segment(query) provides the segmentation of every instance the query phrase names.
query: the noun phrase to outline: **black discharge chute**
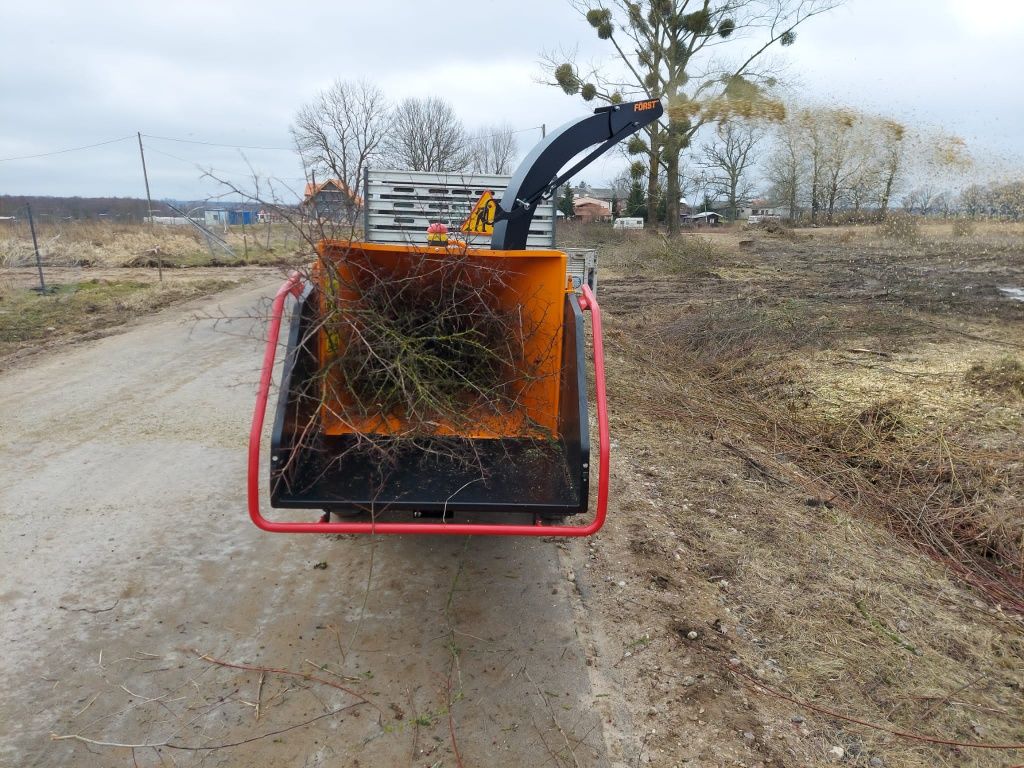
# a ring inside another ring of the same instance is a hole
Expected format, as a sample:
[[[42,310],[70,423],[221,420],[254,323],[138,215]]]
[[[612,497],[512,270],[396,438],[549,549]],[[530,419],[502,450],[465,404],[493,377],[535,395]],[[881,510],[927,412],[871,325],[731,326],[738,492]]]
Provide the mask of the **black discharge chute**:
[[[552,195],[556,188],[572,177],[613,146],[663,116],[663,105],[654,99],[597,108],[594,114],[568,122],[552,132],[526,156],[513,175],[496,210],[491,248],[497,250],[522,250],[526,248],[530,225],[538,204]],[[560,171],[572,159],[591,147],[595,148],[565,172]]]

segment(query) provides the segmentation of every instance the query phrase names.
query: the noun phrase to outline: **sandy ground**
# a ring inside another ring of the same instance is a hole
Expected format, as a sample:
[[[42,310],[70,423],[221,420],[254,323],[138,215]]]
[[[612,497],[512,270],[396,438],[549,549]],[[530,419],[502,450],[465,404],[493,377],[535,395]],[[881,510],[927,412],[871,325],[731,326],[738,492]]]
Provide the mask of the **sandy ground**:
[[[602,765],[620,762],[607,756],[604,738],[627,728],[616,718],[614,688],[590,666],[601,637],[587,629],[578,591],[567,577],[566,552],[556,541],[474,538],[355,538],[270,535],[255,529],[245,515],[245,448],[260,354],[261,323],[250,319],[214,326],[186,320],[198,310],[239,316],[255,311],[274,286],[265,283],[168,310],[115,335],[25,363],[0,375],[0,458],[6,478],[0,490],[0,606],[0,674],[5,683],[0,705],[0,766],[263,765],[299,766]],[[209,658],[298,672],[308,677],[222,667]]]

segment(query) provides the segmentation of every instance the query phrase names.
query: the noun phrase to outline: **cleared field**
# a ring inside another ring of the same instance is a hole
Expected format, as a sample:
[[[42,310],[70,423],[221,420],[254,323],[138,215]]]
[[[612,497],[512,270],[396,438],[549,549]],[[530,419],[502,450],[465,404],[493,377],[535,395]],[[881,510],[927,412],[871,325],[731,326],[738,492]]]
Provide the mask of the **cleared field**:
[[[999,288],[1024,285],[1024,249],[1019,226],[987,226],[958,238],[948,226],[923,228],[909,237],[873,228],[816,231],[730,232],[686,236],[672,243],[651,235],[617,236],[606,230],[562,231],[566,241],[602,239],[600,298],[607,314],[617,458],[613,480],[618,504],[609,532],[578,552],[599,576],[582,595],[611,627],[634,717],[652,725],[647,747],[657,763],[817,765],[829,762],[872,766],[1015,765],[1022,753],[935,744],[939,740],[1012,744],[1024,741],[1024,646],[1021,617],[1024,606],[1024,402],[1024,306]],[[919,739],[896,737],[892,730],[916,733]]]

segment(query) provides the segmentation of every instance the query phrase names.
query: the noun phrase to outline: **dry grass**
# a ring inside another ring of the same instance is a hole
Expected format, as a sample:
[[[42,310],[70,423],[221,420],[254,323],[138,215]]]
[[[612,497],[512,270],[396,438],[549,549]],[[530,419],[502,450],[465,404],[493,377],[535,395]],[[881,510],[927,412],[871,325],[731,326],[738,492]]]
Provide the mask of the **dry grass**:
[[[897,767],[1017,765],[1021,752],[960,748],[901,738],[820,714],[751,687],[729,671],[737,670],[807,704],[930,738],[989,744],[1024,742],[1021,666],[1024,662],[1024,415],[1019,392],[1022,307],[998,296],[995,285],[1022,285],[1021,227],[978,224],[973,235],[953,236],[951,223],[928,222],[912,237],[885,237],[875,226],[800,232],[797,240],[746,233],[736,252],[723,245],[717,280],[630,279],[602,284],[608,314],[611,391],[619,414],[612,431],[628,453],[613,475],[637,567],[649,571],[651,588],[635,598],[666,613],[665,639],[653,632],[647,653],[676,660],[682,639],[683,666],[667,668],[699,680],[670,718],[685,725],[657,737],[657,746],[677,762],[694,755],[684,745],[704,720],[724,726],[705,735],[713,743],[728,743],[729,731],[750,731],[757,755],[743,761],[785,766],[827,764],[833,745],[845,749],[844,765]],[[639,608],[626,632],[651,631],[652,615]],[[736,703],[747,694],[760,717],[753,723]],[[719,760],[713,748],[698,756],[702,763]],[[708,626],[723,627],[705,641]],[[690,626],[699,640],[685,640]]]
[[[608,224],[583,224],[574,222],[561,225],[558,231],[558,247],[597,247],[601,270],[621,274],[645,274],[696,275],[707,274],[717,266],[725,253],[722,243],[723,234],[685,233],[671,239],[654,230],[614,230]],[[731,233],[724,236],[734,240],[736,235]]]
[[[99,267],[141,266],[155,267],[160,260],[166,268],[205,266],[235,266],[249,264],[274,264],[305,259],[310,250],[289,225],[275,225],[269,230],[264,226],[234,227],[227,233],[214,233],[226,240],[234,255],[218,247],[209,248],[200,233],[188,227],[159,225],[154,228],[140,224],[121,224],[110,222],[67,222],[56,224],[41,223],[36,226],[43,265]],[[0,228],[0,268],[35,265],[35,256],[27,221]]]
[[[737,301],[723,311],[716,304],[667,321],[658,331],[665,355],[677,354],[683,367],[706,377],[714,410],[700,416],[702,420],[724,423],[773,445],[774,451],[796,459],[804,472],[816,479],[818,497],[841,499],[911,539],[935,557],[941,558],[1006,607],[1024,612],[1024,519],[1017,494],[1024,485],[1024,466],[1019,448],[1011,444],[998,447],[980,445],[974,425],[963,426],[958,412],[938,422],[921,423],[914,401],[888,398],[838,409],[821,407],[807,377],[784,361],[783,354],[801,348],[819,346],[829,328],[794,310],[791,301],[770,308]],[[1014,387],[1021,372],[1015,359],[972,375],[997,387]]]
[[[643,713],[667,674],[675,674],[672,696],[684,674],[698,682],[678,695],[679,704],[657,728],[656,745],[678,763],[695,756],[690,746],[703,734],[713,746],[697,757],[712,765],[735,731],[750,731],[757,754],[743,762],[783,766],[825,765],[833,746],[843,747],[847,765],[901,768],[1014,765],[1013,753],[950,748],[903,739],[823,715],[755,690],[731,673],[736,669],[788,695],[857,718],[933,738],[992,743],[1022,742],[1022,626],[966,591],[958,573],[915,551],[901,529],[876,525],[875,513],[893,487],[883,480],[876,489],[853,478],[885,470],[870,461],[914,453],[913,403],[883,402],[831,421],[805,414],[794,399],[783,400],[748,369],[710,369],[691,354],[647,343],[649,330],[615,316],[615,301],[608,299],[612,389],[618,416],[612,434],[622,442],[615,480],[618,505],[612,531],[626,530],[645,591],[629,594],[625,637],[648,632],[652,638],[635,674],[653,688],[639,687]],[[622,554],[612,550],[604,567],[620,569]],[[658,607],[664,632],[652,631],[659,620],[645,609]],[[859,498],[842,490],[855,481],[863,492]],[[685,638],[692,627],[698,639]]]
[[[9,283],[0,287],[0,358],[19,352],[29,351],[60,343],[70,343],[77,339],[101,334],[134,318],[191,298],[215,292],[236,284],[236,281],[207,279],[160,284],[131,280],[116,280],[95,278],[53,285],[50,293],[43,295],[23,286],[15,286]]]
[[[687,668],[665,667],[682,675],[711,676],[705,688],[695,692],[703,717],[732,729],[751,731],[765,765],[826,765],[832,745],[846,750],[845,764],[867,766],[874,757],[890,768],[1013,765],[1012,754],[947,748],[902,739],[814,713],[767,695],[756,695],[728,673],[734,667],[793,697],[857,718],[936,738],[991,743],[1023,742],[1020,666],[1024,658],[1021,624],[976,598],[982,595],[1011,607],[1006,578],[1014,554],[1004,549],[1021,540],[1018,491],[1024,484],[1019,457],[1006,450],[982,451],[970,430],[920,426],[914,401],[885,399],[842,415],[815,412],[815,386],[782,359],[787,347],[816,357],[817,342],[784,336],[763,348],[757,365],[738,365],[748,344],[699,346],[696,352],[651,342],[649,331],[610,322],[614,398],[620,415],[612,433],[624,441],[635,482],[616,477],[621,517],[647,530],[637,563],[674,591],[659,601],[657,587],[642,597],[641,603],[657,602],[670,617],[665,648],[654,640],[650,653],[676,660],[680,622],[699,631],[697,643],[684,643]],[[731,685],[751,696],[762,725],[751,726],[728,693]],[[700,355],[721,348],[740,357],[711,363]],[[658,746],[670,752],[677,737],[671,727]],[[653,619],[641,611],[634,633],[650,628]],[[670,557],[674,545],[687,569]],[[994,580],[989,563],[1002,562]],[[963,583],[981,587],[972,594]]]
[[[958,218],[953,221],[952,228],[952,233],[953,237],[965,237],[974,235],[976,231],[975,223],[972,220],[963,218]]]
[[[760,297],[746,297],[728,301],[712,302],[699,308],[695,307],[664,323],[659,330],[662,341],[674,350],[686,352],[704,364],[720,369],[723,364],[748,358],[755,363],[764,356],[805,347],[818,346],[835,327],[835,319],[823,316],[815,317],[807,305],[797,300],[785,301],[766,301]]]
[[[882,238],[902,242],[915,242],[921,238],[921,227],[919,217],[900,212],[894,212],[887,215],[877,229]]]
[[[634,250],[625,254],[623,265],[628,270],[653,270],[662,274],[677,275],[689,275],[706,273],[713,268],[720,259],[721,251],[714,241],[699,234],[684,234],[672,239],[658,235],[653,235],[638,241]]]
[[[1024,399],[1024,365],[1017,357],[1010,355],[1004,355],[992,361],[973,363],[965,375],[966,381],[972,386],[1001,395]]]

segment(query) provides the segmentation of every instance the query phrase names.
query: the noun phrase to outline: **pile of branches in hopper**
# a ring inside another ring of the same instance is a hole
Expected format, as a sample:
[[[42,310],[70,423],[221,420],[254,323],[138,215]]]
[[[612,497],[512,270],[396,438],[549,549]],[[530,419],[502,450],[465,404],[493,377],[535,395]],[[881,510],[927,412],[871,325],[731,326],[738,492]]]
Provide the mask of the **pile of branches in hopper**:
[[[325,282],[332,287],[324,298],[323,327],[330,353],[318,377],[324,383],[322,399],[341,411],[332,415],[351,426],[361,439],[360,446],[392,455],[409,445],[433,454],[450,454],[453,444],[469,447],[449,436],[478,433],[482,420],[523,420],[523,395],[542,375],[538,370],[549,349],[538,354],[534,338],[539,324],[523,307],[529,296],[508,300],[511,274],[507,268],[454,252],[441,257],[419,254],[411,261],[381,264],[355,258],[342,261],[342,270],[325,263],[324,269],[337,269]]]

